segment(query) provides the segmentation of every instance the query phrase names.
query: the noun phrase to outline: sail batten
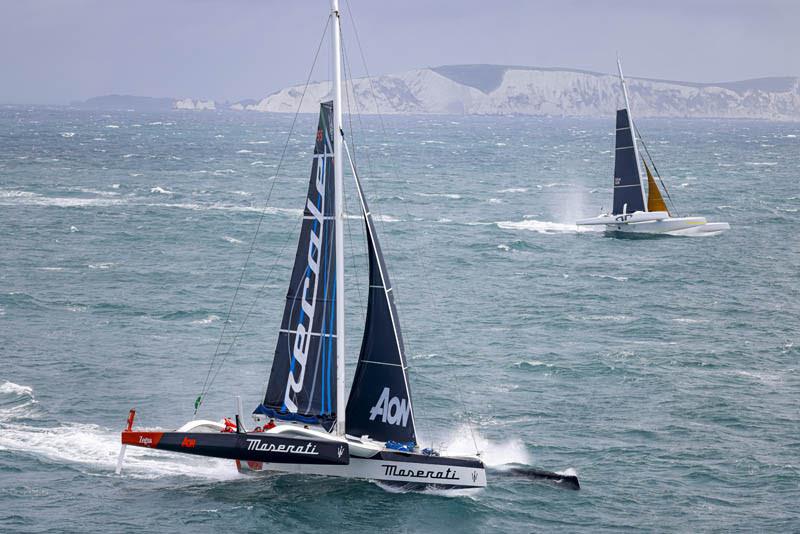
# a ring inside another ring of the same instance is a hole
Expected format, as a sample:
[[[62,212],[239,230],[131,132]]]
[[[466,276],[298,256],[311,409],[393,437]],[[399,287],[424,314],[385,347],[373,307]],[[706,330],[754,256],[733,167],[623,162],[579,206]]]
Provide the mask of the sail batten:
[[[265,398],[255,412],[278,418],[320,424],[330,429],[336,419],[336,410],[332,402],[336,395],[337,349],[334,340],[338,338],[335,317],[336,302],[335,219],[335,185],[333,168],[332,129],[332,104],[328,101],[321,106],[311,174],[299,240]]]

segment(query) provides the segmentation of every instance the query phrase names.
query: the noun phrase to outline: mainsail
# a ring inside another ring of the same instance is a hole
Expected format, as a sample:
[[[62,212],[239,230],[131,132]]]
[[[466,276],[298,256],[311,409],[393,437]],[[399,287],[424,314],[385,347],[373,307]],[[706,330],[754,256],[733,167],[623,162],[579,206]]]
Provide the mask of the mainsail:
[[[616,141],[614,177],[613,214],[630,213],[637,211],[646,211],[640,173],[637,161],[636,149],[628,109],[621,109],[617,111],[616,126]]]
[[[272,417],[321,424],[329,428],[336,420],[336,341],[335,300],[337,296],[335,280],[335,239],[333,150],[332,145],[332,101],[321,104],[311,175],[300,235],[284,311],[265,398],[255,412]]]
[[[393,292],[373,221],[360,184],[356,175],[356,182],[364,216],[368,244],[369,262],[369,290],[365,328],[357,367],[355,372],[346,410],[346,433],[360,437],[366,435],[377,441],[416,442],[415,422],[406,371],[407,367],[403,342]]]
[[[643,162],[645,167],[648,183],[648,189],[647,210],[651,212],[656,211],[669,211],[666,205],[655,181],[645,160]]]

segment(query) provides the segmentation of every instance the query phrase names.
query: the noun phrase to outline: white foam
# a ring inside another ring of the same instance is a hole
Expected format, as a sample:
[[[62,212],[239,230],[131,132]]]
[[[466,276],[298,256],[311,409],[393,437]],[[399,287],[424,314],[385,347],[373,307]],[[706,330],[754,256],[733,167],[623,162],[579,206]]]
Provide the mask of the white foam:
[[[65,138],[69,138],[74,137],[75,133],[76,132],[63,132],[62,131],[61,136]]]
[[[228,242],[234,244],[241,244],[242,242],[241,240],[228,236],[223,236],[223,239]]]
[[[461,195],[452,193],[415,193],[416,195],[426,197],[440,197],[454,199],[462,199]]]
[[[504,189],[496,191],[499,193],[520,193],[527,192],[527,188],[507,188],[509,189]]]
[[[120,446],[119,432],[91,424],[70,423],[66,422],[56,426],[38,426],[29,423],[21,424],[14,420],[23,413],[35,418],[38,413],[32,406],[36,404],[32,388],[6,381],[0,385],[0,396],[10,398],[15,405],[10,409],[0,408],[0,449],[32,455],[54,462],[83,465],[113,475]],[[213,480],[227,480],[241,478],[232,461],[184,455],[135,447],[128,447],[123,472],[125,476],[147,479],[177,476],[187,476]]]
[[[500,221],[495,223],[500,229],[521,230],[533,231],[538,233],[547,234],[582,233],[596,231],[587,227],[580,227],[574,224],[569,224],[546,221],[541,221],[533,219],[527,219],[520,221]]]
[[[497,467],[509,464],[530,464],[531,460],[530,455],[522,441],[518,439],[505,440],[500,442],[487,439],[480,434],[476,428],[471,431],[467,425],[463,425],[444,441],[443,451],[450,455],[474,455],[477,449],[484,464],[489,467]]]
[[[114,124],[110,124],[105,126],[107,128],[113,129],[117,129],[121,126]]]
[[[90,264],[86,265],[91,269],[94,269],[105,270],[109,269],[115,265],[116,264],[109,262],[105,262],[107,263]]]
[[[623,281],[627,281],[629,277],[622,276],[618,276],[599,274],[591,274],[590,277],[609,279],[611,279],[622,282]]]
[[[173,194],[173,192],[163,188],[159,186],[155,186],[150,189],[150,193],[165,194],[169,195]]]
[[[212,314],[203,319],[200,319],[192,321],[191,324],[201,325],[210,324],[215,321],[219,320],[219,316]]]
[[[253,152],[250,150],[245,149],[241,149],[236,152],[238,154],[248,154]]]
[[[0,386],[0,394],[10,394],[20,396],[25,396],[32,397],[33,393],[33,388],[29,386],[20,385],[9,381],[4,381]]]

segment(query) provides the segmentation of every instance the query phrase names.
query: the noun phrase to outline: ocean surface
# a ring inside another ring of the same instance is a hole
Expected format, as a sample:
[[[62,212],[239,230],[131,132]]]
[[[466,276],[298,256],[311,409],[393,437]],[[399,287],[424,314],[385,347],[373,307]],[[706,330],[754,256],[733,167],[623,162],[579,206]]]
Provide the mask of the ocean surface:
[[[354,117],[356,157],[395,285],[421,442],[453,453],[480,450],[491,470],[488,489],[468,492],[391,492],[371,482],[292,476],[239,476],[232,462],[129,448],[123,476],[113,474],[128,409],[138,409],[136,426],[173,429],[189,419],[207,373],[252,242],[253,248],[221,347],[235,341],[199,414],[213,419],[232,414],[236,394],[249,409],[262,400],[277,334],[311,163],[317,116],[300,115],[291,137],[292,116],[204,112],[108,113],[52,108],[2,107],[0,111],[0,532],[218,532],[296,532],[799,531],[800,523],[800,124],[742,121],[640,120],[640,128],[679,212],[731,223],[731,231],[715,237],[627,239],[577,229],[572,222],[610,207],[614,120],[470,117]],[[355,215],[346,229],[349,378],[360,342],[367,283],[363,228]],[[502,475],[512,463],[578,473],[581,491]],[[358,212],[348,176],[349,212]]]

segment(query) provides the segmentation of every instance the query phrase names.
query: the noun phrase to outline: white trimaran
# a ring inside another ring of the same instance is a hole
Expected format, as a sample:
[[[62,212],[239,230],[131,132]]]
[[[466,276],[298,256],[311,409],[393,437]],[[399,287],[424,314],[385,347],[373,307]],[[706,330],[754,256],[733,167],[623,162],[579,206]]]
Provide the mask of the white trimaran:
[[[333,101],[321,103],[312,169],[298,246],[264,401],[253,412],[256,423],[264,425],[247,431],[243,423],[241,402],[237,396],[235,423],[228,421],[193,420],[174,431],[142,431],[133,429],[134,409],[129,416],[127,428],[121,433],[122,444],[117,469],[120,473],[126,446],[131,445],[199,455],[233,459],[241,471],[270,471],[367,479],[408,487],[477,488],[486,486],[486,470],[479,456],[453,456],[419,447],[409,386],[404,346],[391,285],[370,211],[344,138],[342,126],[342,99],[340,17],[338,0],[331,0],[333,64]],[[345,338],[343,152],[347,155],[356,186],[366,232],[369,261],[369,292],[363,339],[349,397],[345,404]],[[577,489],[577,477],[534,470],[516,470],[522,476],[551,479]]]
[[[620,59],[617,59],[618,71],[624,99],[625,108],[617,110],[616,125],[615,160],[612,211],[593,218],[578,220],[576,225],[605,225],[607,231],[641,234],[692,235],[716,235],[730,228],[729,224],[724,222],[710,223],[703,217],[675,217],[669,211],[646,162],[640,155],[638,144],[642,140],[637,137],[638,130],[633,120],[626,82],[623,75]],[[648,194],[646,199],[642,182],[641,165],[644,165],[648,183]]]

